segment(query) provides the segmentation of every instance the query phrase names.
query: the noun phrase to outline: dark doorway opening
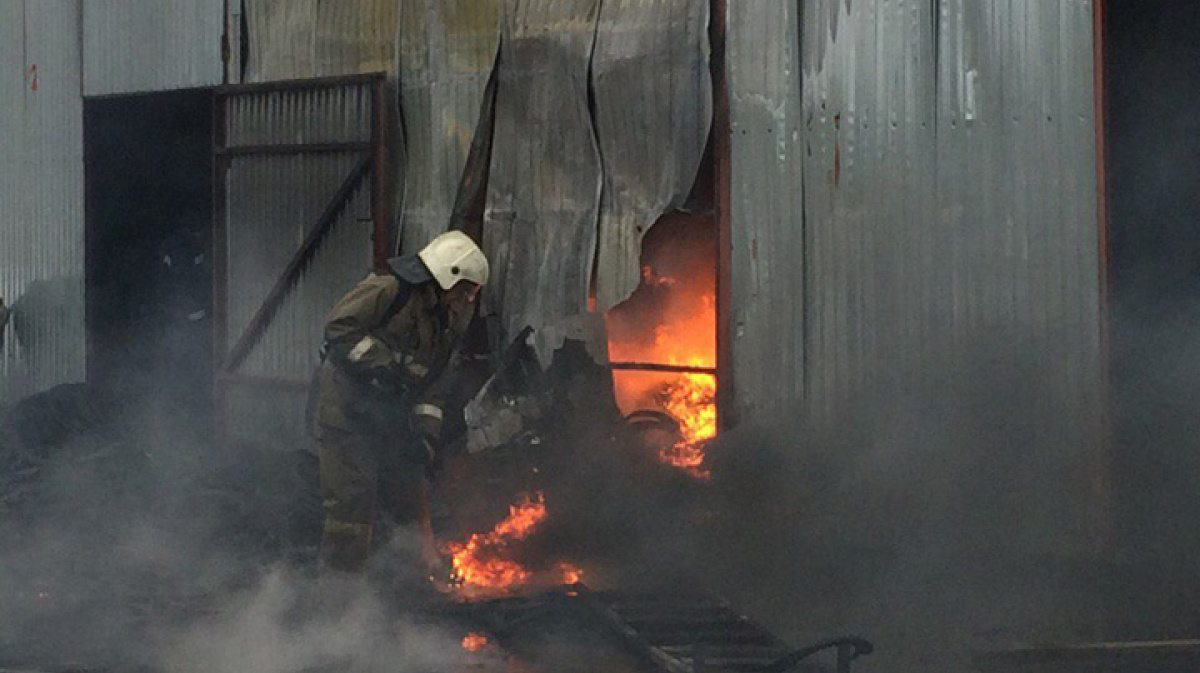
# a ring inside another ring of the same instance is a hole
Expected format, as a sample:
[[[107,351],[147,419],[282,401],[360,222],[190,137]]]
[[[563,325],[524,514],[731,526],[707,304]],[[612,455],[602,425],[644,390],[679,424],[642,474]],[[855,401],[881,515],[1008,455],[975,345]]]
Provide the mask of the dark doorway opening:
[[[84,106],[88,381],[132,403],[142,403],[160,418],[170,417],[177,430],[201,432],[210,425],[212,355],[212,93],[204,89],[153,94],[87,99]]]
[[[1195,549],[1200,548],[1200,444],[1200,137],[1200,115],[1195,111],[1200,89],[1200,4],[1191,0],[1106,0],[1104,42],[1110,223],[1111,343],[1116,451],[1116,504],[1119,557],[1142,568],[1154,568],[1160,573],[1155,584],[1175,592],[1181,587],[1167,578],[1191,577]],[[1200,582],[1189,580],[1185,585],[1200,591]],[[1176,613],[1177,626],[1188,622]]]

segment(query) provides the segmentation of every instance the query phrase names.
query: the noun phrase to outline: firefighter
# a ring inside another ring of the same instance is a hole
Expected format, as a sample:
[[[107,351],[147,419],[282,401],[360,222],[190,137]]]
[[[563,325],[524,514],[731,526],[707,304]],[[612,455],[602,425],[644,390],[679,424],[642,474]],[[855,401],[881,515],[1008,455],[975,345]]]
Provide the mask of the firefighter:
[[[350,572],[362,571],[373,547],[377,545],[376,514],[386,514],[396,525],[417,527],[425,546],[422,560],[430,564],[431,538],[424,475],[426,468],[437,459],[443,414],[442,405],[450,378],[451,360],[472,318],[477,293],[488,280],[489,265],[482,251],[467,235],[455,230],[438,236],[417,254],[389,259],[389,273],[369,275],[334,305],[325,325],[321,365],[316,376],[316,425],[322,498],[326,516],[321,548],[323,567]]]

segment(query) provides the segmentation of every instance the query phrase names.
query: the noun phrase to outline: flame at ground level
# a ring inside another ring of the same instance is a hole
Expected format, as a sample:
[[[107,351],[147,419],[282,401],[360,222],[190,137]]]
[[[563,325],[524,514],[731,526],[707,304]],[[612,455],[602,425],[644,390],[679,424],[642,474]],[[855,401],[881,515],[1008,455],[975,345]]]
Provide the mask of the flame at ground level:
[[[707,374],[684,374],[677,379],[664,385],[659,394],[659,402],[665,411],[679,422],[680,440],[671,446],[663,447],[658,454],[661,461],[685,471],[698,479],[708,479],[711,473],[703,466],[705,458],[704,448],[708,440],[715,437],[717,429],[717,413],[715,401],[716,386],[715,377]]]
[[[464,636],[461,642],[461,647],[468,652],[475,652],[481,650],[489,644],[489,640],[485,634],[471,632]]]
[[[508,515],[489,532],[472,534],[465,542],[450,542],[443,547],[451,557],[451,584],[459,588],[461,592],[470,594],[507,592],[527,584],[571,584],[581,581],[582,571],[570,564],[560,563],[548,571],[532,571],[509,557],[509,551],[514,544],[528,538],[545,519],[547,514],[543,493],[533,495],[525,494],[516,504],[510,505]]]

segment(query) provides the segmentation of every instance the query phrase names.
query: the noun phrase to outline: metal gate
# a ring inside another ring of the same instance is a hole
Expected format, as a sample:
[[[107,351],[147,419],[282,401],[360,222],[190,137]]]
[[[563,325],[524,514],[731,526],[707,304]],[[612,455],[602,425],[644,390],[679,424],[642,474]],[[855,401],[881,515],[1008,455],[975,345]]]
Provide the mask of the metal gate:
[[[388,255],[389,237],[386,202],[383,75],[356,76],[223,87],[216,91],[214,120],[214,168],[215,172],[214,275],[215,432],[219,440],[300,447],[307,385],[317,361],[323,318],[333,303],[371,268],[381,269]]]

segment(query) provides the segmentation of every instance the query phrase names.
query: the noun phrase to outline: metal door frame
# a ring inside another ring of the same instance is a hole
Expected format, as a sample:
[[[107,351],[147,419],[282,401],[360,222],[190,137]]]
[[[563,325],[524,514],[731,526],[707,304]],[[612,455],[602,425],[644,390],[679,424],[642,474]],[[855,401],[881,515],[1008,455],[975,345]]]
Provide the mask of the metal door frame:
[[[389,183],[386,178],[385,73],[368,74],[223,86],[216,88],[213,99],[213,331],[213,387],[214,435],[219,440],[226,438],[225,399],[230,384],[302,390],[309,381],[236,374],[237,368],[262,338],[275,315],[353,195],[366,180],[370,180],[370,209],[372,225],[372,261],[376,272],[386,269],[390,236],[386,207],[390,200]],[[258,308],[244,331],[231,343],[228,320],[228,246],[226,181],[233,157],[253,155],[282,155],[331,153],[348,151],[362,152],[362,158],[346,176]],[[270,144],[266,145],[227,145],[226,103],[232,96],[259,93],[328,89],[369,85],[371,92],[370,138],[367,142]]]

